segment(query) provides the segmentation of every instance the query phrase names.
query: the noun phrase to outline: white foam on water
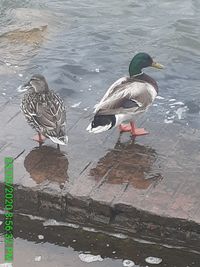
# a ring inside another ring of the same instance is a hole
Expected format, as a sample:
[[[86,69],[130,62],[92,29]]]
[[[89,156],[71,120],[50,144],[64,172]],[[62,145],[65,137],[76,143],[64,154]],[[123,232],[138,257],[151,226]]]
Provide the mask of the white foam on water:
[[[47,221],[43,222],[43,226],[59,226],[62,224],[57,221],[53,219],[48,219],[50,220],[45,220]]]
[[[156,99],[160,99],[161,100],[166,99],[164,97],[160,96],[156,96]]]
[[[96,232],[98,231],[93,228],[87,227],[82,227],[83,230],[90,232]]]
[[[76,229],[80,227],[79,225],[71,223],[66,223],[65,225],[68,227],[75,228]]]
[[[50,220],[45,220],[47,221],[43,222],[43,226],[65,226],[77,229],[78,227],[79,229],[79,225],[71,223],[59,222],[53,219],[48,219]]]
[[[176,101],[176,99],[169,99],[169,103],[170,102]]]
[[[114,233],[111,235],[120,239],[126,239],[127,237],[127,235],[122,234],[118,233],[120,234]]]
[[[79,107],[81,103],[81,101],[72,105],[70,106],[73,108]]]
[[[42,258],[42,256],[36,256],[34,260],[36,261],[34,262],[40,262]]]
[[[170,106],[177,105],[184,105],[184,103],[180,101],[178,102],[176,102],[169,104]]]
[[[41,217],[28,214],[20,213],[22,216],[25,216],[31,219],[32,220],[38,220],[42,221],[45,219]]]
[[[19,73],[18,75],[19,77],[23,77],[23,74]]]
[[[170,120],[166,119],[165,118],[164,123],[169,124],[169,123],[173,123],[173,120]]]
[[[123,262],[123,266],[126,267],[131,267],[135,266],[135,263],[133,261],[129,260],[124,260]]]
[[[171,120],[175,118],[175,115],[170,115],[172,116],[168,116],[167,119],[167,120]]]
[[[175,112],[177,115],[179,120],[181,120],[183,117],[184,112],[187,110],[187,107],[186,106],[178,108]]]
[[[43,240],[44,238],[44,236],[42,235],[38,235],[38,239]]]
[[[101,69],[97,68],[96,67],[95,72],[99,73],[101,71],[99,70]]]
[[[17,89],[17,92],[21,92],[19,93],[27,91],[26,87],[25,89],[21,84]]]
[[[97,261],[103,261],[103,258],[99,255],[85,254],[82,253],[80,254],[79,255],[80,260],[84,262],[89,263]]]
[[[0,264],[0,267],[12,267],[13,266],[12,263],[2,263],[4,264]]]
[[[151,264],[159,264],[163,261],[162,260],[161,258],[153,257],[148,257],[144,260],[148,263]]]

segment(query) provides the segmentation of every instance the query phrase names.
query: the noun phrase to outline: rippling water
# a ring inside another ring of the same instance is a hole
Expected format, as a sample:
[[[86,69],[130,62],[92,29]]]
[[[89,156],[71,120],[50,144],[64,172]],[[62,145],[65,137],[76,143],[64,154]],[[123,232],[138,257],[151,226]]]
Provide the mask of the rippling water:
[[[39,72],[44,74],[52,87],[56,88],[65,99],[67,105],[73,105],[81,101],[80,109],[89,109],[98,101],[112,81],[127,73],[129,61],[137,51],[146,51],[159,62],[166,66],[165,70],[161,71],[146,69],[146,72],[151,74],[158,81],[162,98],[157,100],[156,104],[148,114],[153,116],[157,111],[161,122],[171,122],[188,124],[195,128],[200,128],[199,117],[200,96],[199,83],[200,31],[200,2],[196,0],[170,0],[134,1],[130,0],[124,1],[115,0],[109,1],[96,1],[92,0],[74,1],[59,0],[53,1],[21,1],[0,0],[0,20],[1,40],[0,44],[1,60],[0,71],[2,98],[8,98],[16,94],[16,87],[34,73]],[[189,110],[184,107],[188,104]]]

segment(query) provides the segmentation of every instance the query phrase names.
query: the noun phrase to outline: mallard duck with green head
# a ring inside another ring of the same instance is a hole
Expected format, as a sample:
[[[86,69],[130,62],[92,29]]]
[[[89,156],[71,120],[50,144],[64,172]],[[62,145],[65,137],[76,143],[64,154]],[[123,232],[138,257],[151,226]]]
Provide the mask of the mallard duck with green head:
[[[148,75],[143,72],[143,68],[149,67],[153,67],[158,69],[162,69],[163,67],[161,64],[157,63],[146,53],[139,53],[134,56],[129,65],[129,76],[120,78],[115,82],[111,85],[99,103],[95,106],[94,117],[92,123],[91,122],[87,128],[88,132],[97,133],[103,132],[113,128],[119,126],[120,132],[131,132],[133,137],[149,134],[146,130],[142,128],[136,128],[134,121],[135,116],[146,111],[152,104],[156,97],[158,93],[158,86],[155,80]]]
[[[44,76],[37,74],[33,75],[29,82],[22,86],[21,91],[27,91],[24,95],[22,100],[21,107],[22,110],[29,125],[38,133],[33,139],[41,144],[47,138],[48,138],[59,146],[60,145],[66,145],[68,140],[65,127],[66,123],[66,109],[64,105],[63,101],[54,91],[49,89],[48,85]]]

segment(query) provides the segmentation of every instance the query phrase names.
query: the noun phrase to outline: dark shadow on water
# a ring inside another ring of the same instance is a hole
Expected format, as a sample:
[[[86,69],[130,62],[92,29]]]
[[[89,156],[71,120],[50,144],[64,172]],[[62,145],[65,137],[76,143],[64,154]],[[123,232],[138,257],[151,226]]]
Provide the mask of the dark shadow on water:
[[[59,184],[63,184],[68,178],[67,169],[68,171],[68,160],[65,154],[53,147],[49,146],[40,146],[42,147],[37,147],[32,150],[26,157],[24,161],[24,165],[26,169],[30,174],[31,177],[38,185],[46,180],[54,182],[56,182]]]
[[[105,175],[106,182],[112,184],[118,184],[127,183],[131,184],[134,188],[139,189],[147,189],[152,183],[155,187],[160,180],[164,179],[156,166],[156,163],[158,156],[156,152],[153,148],[135,143],[134,141],[123,143],[118,141],[113,149],[109,151],[106,155],[99,160],[95,168],[90,170],[90,175],[96,179],[101,180]]]

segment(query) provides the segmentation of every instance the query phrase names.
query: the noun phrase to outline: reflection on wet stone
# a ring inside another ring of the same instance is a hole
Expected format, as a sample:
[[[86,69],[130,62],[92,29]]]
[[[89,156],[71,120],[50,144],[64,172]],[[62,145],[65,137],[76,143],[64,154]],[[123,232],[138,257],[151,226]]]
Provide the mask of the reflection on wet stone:
[[[132,185],[135,189],[147,189],[151,184],[156,185],[161,179],[162,181],[162,176],[155,167],[156,161],[158,156],[155,150],[147,146],[140,145],[133,142],[129,143],[123,143],[117,142],[114,149],[110,150],[106,155],[99,160],[95,168],[90,170],[90,175],[97,180],[101,180],[105,176],[106,183],[117,184],[128,183]]]
[[[67,175],[68,165],[68,159],[67,159],[65,154],[53,147],[47,146],[43,146],[40,148],[38,147],[33,149],[26,157],[24,161],[24,165],[26,169],[30,174],[30,175],[34,181],[38,184],[42,183],[46,180],[54,182],[56,182],[61,185],[62,184],[68,179],[68,173]]]

